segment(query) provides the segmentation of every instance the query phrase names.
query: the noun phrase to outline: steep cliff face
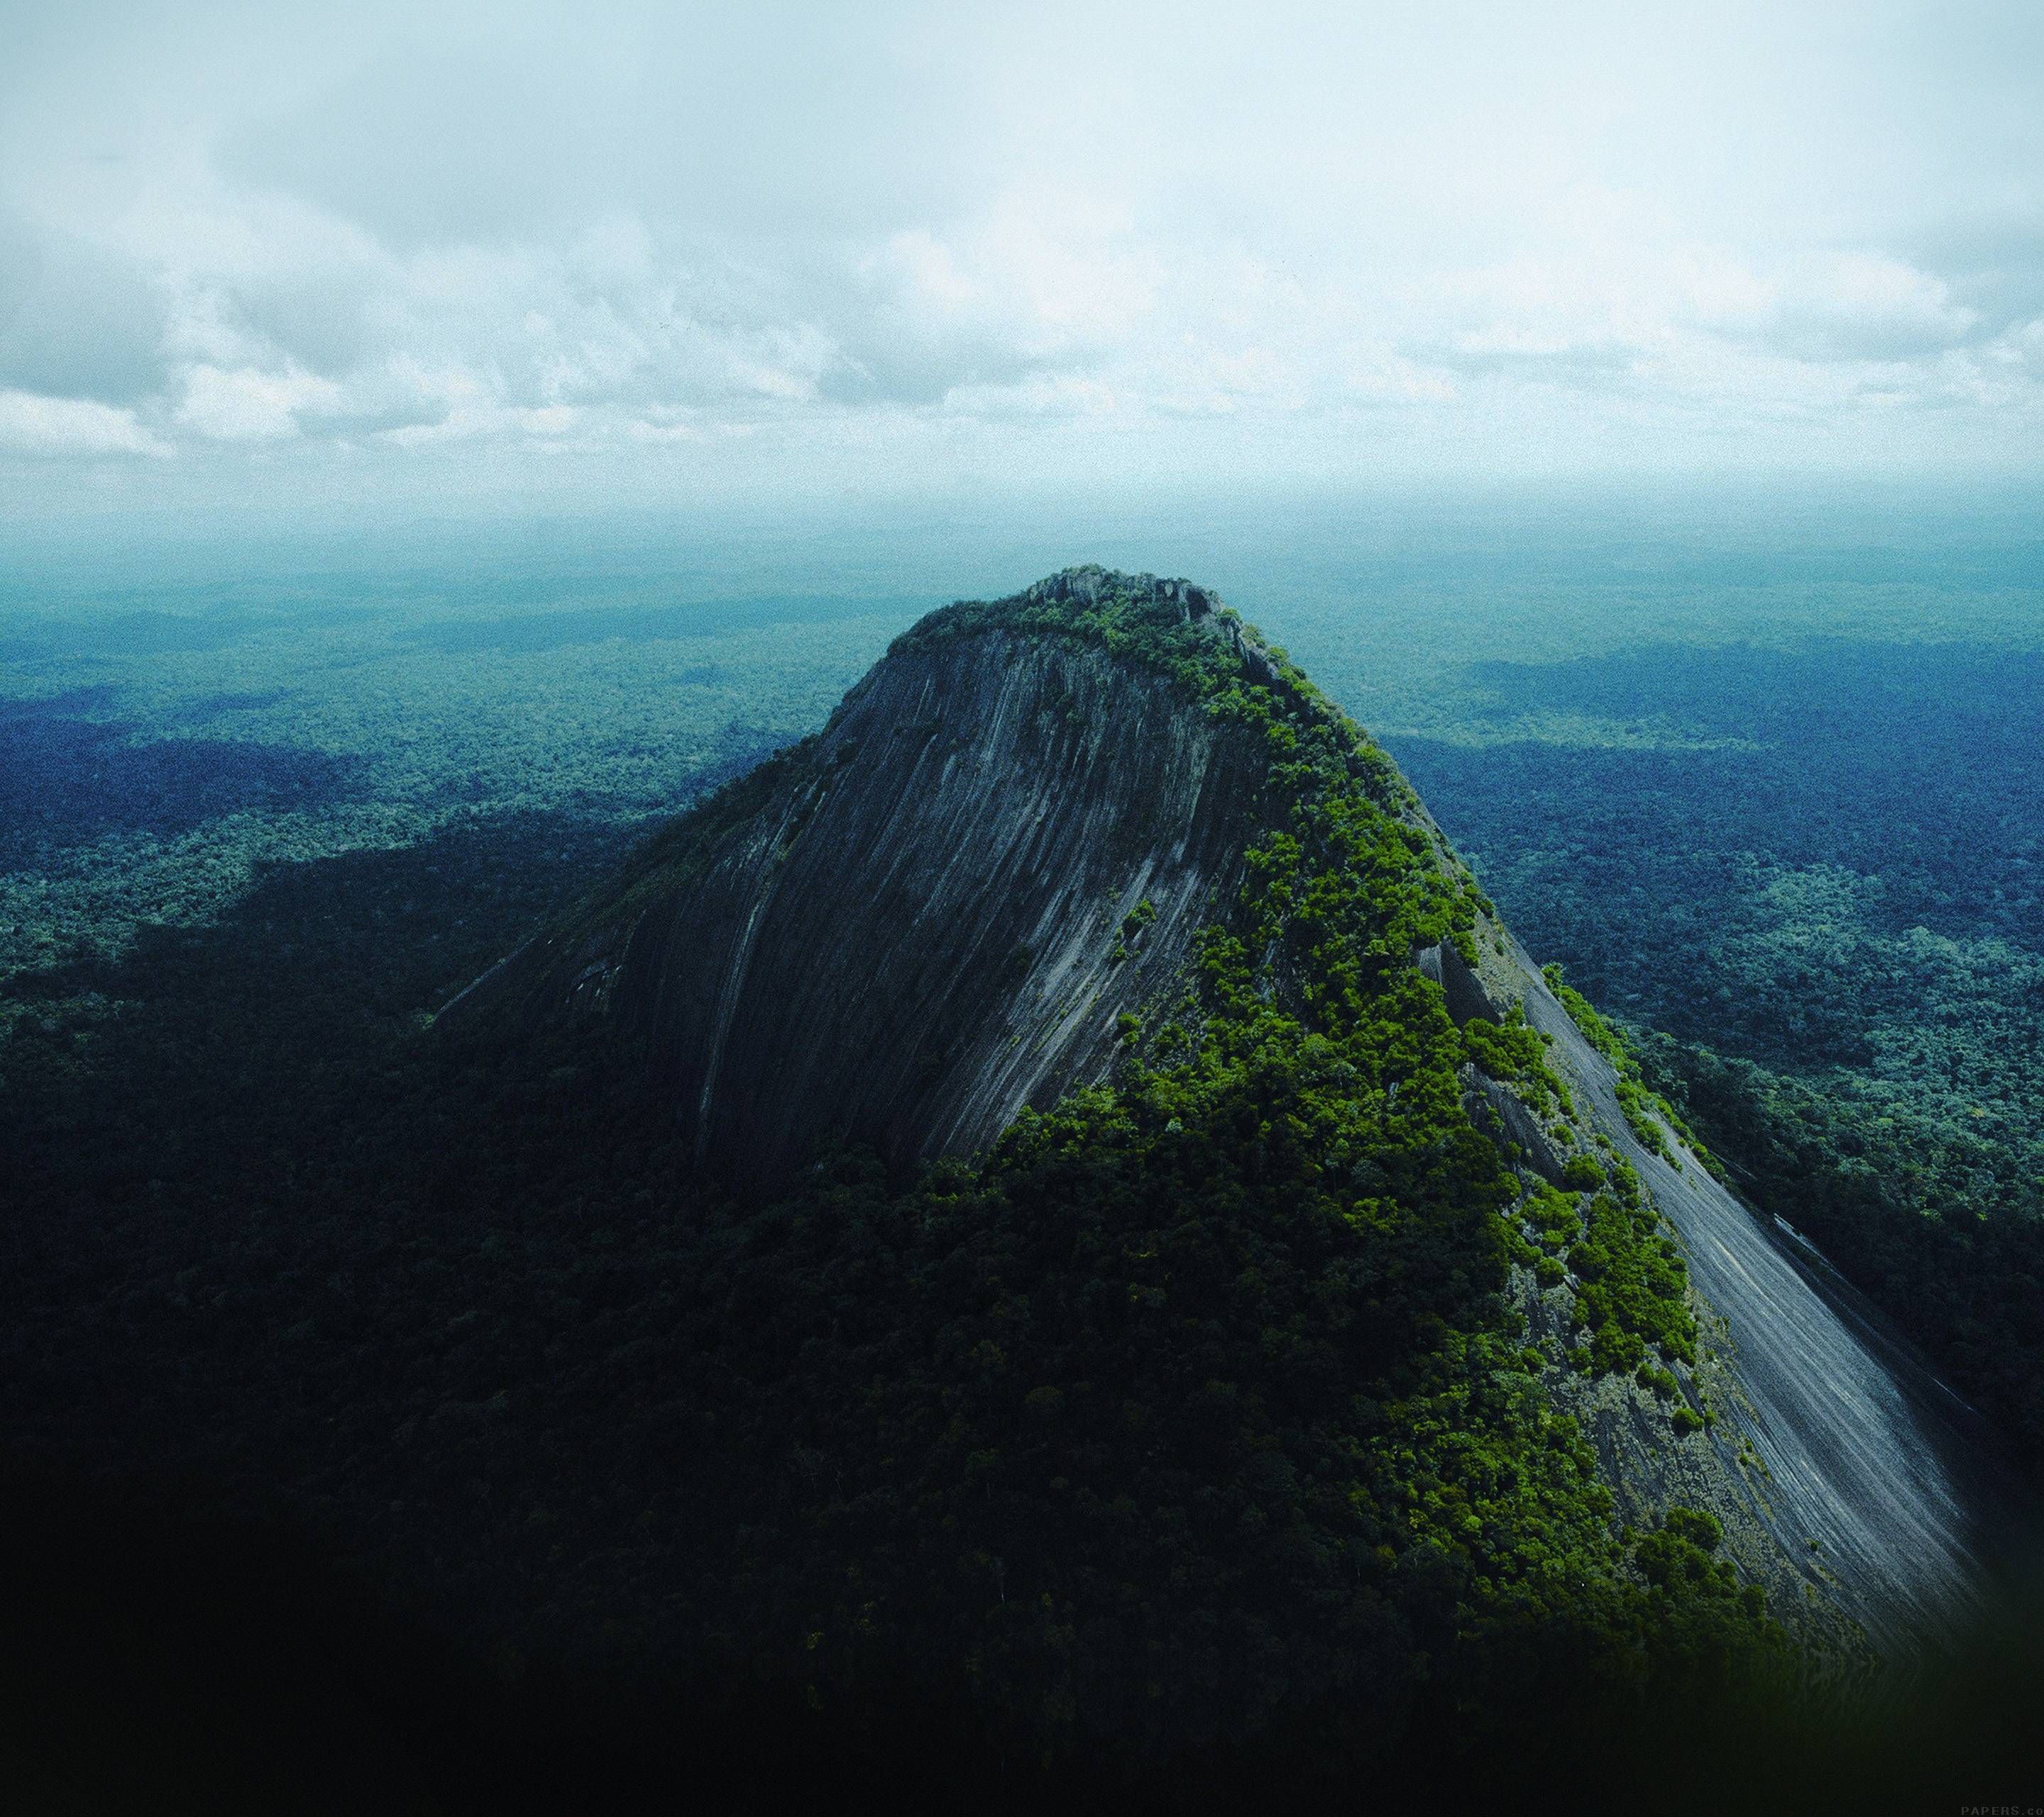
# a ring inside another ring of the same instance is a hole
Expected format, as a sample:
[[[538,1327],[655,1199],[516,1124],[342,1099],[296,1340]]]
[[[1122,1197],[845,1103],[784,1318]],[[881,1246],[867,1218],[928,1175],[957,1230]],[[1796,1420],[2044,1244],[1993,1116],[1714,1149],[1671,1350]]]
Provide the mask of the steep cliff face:
[[[1126,1015],[1147,1020],[1189,961],[1197,933],[1226,910],[1258,820],[1264,759],[1245,729],[1189,712],[1170,679],[1092,647],[992,630],[907,644],[882,662],[848,697],[824,733],[772,766],[766,787],[738,791],[743,811],[690,828],[567,929],[531,947],[462,1005],[472,1013],[486,998],[608,1018],[647,1062],[700,1160],[755,1184],[782,1180],[818,1152],[847,1143],[870,1143],[897,1162],[985,1147],[1020,1110],[1107,1076],[1121,1047]],[[1163,583],[1188,623],[1209,617],[1207,596],[1183,583]],[[1062,601],[1090,583],[1084,574],[1046,582],[1032,597]]]
[[[1650,1527],[1676,1505],[1711,1512],[1743,1577],[1768,1586],[1777,1611],[1812,1633],[1862,1631],[1889,1649],[1959,1612],[1978,1592],[1977,1461],[1927,1377],[1671,1140],[1672,1161],[1642,1145],[1616,1098],[1615,1076],[1499,922],[1397,772],[1274,651],[1189,583],[1074,570],[995,607],[953,607],[910,632],[848,697],[825,730],[681,820],[563,926],[505,962],[449,1008],[455,1022],[595,1021],[642,1063],[701,1165],[760,1189],[785,1182],[833,1146],[870,1143],[895,1162],[982,1151],[1023,1112],[1105,1080],[1197,1010],[1205,931],[1225,928],[1248,945],[1254,991],[1325,1021],[1365,971],[1431,978],[1443,1039],[1508,1022],[1548,1069],[1458,1057],[1468,1117],[1492,1134],[1520,1182],[1508,1292],[1548,1398],[1583,1427],[1622,1517]],[[1430,945],[1383,926],[1316,978],[1286,957],[1322,910],[1268,885],[1298,847],[1274,794],[1302,728],[1335,766],[1396,826],[1397,839],[1316,874],[1368,896],[1370,865],[1417,866],[1435,892]],[[1683,1250],[1697,1340],[1651,1347],[1614,1330],[1615,1364],[1585,1327],[1599,1215],[1632,1231],[1626,1240]],[[1131,653],[1123,617],[1087,616],[1103,591],[1169,635],[1170,661]],[[1627,1209],[1578,1183],[1601,1168],[1639,1182]],[[1365,1154],[1328,1181],[1366,1195],[1374,1166]],[[1254,876],[1265,904],[1252,928],[1238,908]],[[1181,674],[1188,650],[1204,668],[1205,695]]]

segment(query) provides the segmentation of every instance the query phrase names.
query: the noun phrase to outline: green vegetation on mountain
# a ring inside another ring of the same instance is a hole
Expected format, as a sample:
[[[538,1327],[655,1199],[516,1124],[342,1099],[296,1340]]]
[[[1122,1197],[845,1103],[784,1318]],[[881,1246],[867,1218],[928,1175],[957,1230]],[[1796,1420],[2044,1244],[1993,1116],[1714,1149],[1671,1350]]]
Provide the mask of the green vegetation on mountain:
[[[1526,1025],[1523,1008],[1515,1005],[1501,1025],[1477,1016],[1465,1024],[1462,1034],[1471,1061],[1491,1078],[1519,1086],[1527,1102],[1545,1118],[1558,1112],[1565,1118],[1574,1116],[1574,1104],[1566,1085],[1546,1062],[1542,1038]]]

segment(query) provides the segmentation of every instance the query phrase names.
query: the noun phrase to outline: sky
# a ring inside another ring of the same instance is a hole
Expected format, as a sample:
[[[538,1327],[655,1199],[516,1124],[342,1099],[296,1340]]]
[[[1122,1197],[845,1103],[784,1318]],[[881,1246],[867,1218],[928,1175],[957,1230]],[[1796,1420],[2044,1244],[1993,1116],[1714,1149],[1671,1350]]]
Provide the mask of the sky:
[[[21,526],[98,510],[225,517],[255,507],[391,511],[748,500],[757,505],[1046,486],[1260,490],[1331,484],[1873,474],[2020,482],[2044,455],[2044,6],[1967,5],[608,5],[0,4],[0,522]]]

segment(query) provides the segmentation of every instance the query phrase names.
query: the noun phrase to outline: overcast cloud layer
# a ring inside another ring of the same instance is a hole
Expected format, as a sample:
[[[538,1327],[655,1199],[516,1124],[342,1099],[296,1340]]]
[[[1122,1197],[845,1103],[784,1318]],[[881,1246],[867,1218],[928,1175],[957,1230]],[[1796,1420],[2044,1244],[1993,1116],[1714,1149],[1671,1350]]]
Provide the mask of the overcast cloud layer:
[[[1078,477],[1233,482],[1460,473],[2027,469],[2044,450],[2044,6],[609,6],[516,10],[0,4],[0,474],[17,517],[97,496],[225,505],[248,496],[477,494],[509,486],[632,494]]]

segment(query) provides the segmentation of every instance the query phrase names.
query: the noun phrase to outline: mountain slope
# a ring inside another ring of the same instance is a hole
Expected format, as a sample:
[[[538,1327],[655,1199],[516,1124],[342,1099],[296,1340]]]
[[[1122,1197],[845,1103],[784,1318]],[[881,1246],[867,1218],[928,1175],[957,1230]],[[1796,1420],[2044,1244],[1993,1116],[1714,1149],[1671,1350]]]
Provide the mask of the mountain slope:
[[[1644,1119],[1659,1132],[1646,1142],[1619,1099],[1619,1078],[1515,941],[1505,938],[1485,955],[1485,974],[1498,999],[1520,1005],[1528,1023],[1550,1041],[1550,1062],[1571,1084],[1589,1120],[1637,1171],[1681,1244],[1728,1427],[1716,1440],[1740,1465],[1750,1508],[1781,1557],[1797,1562],[1800,1575],[1893,1654],[1926,1638],[1952,1634],[1979,1614],[1985,1588],[1984,1561],[2010,1492],[1977,1419],[1906,1349],[1882,1318],[1804,1244],[1746,1207],[1652,1111]],[[1577,1409],[1619,1487],[1666,1472],[1628,1419],[1608,1408]]]
[[[1195,936],[1240,885],[1243,848],[1257,824],[1264,767],[1259,743],[1241,726],[1188,715],[1169,676],[1127,666],[1097,647],[996,630],[969,639],[928,633],[906,640],[851,693],[821,736],[782,758],[645,857],[624,885],[487,987],[607,1016],[658,1072],[698,1156],[756,1181],[785,1180],[802,1161],[843,1140],[867,1141],[897,1159],[985,1147],[1026,1103],[1043,1106],[1109,1070],[1120,1044],[1116,1019],[1186,965]],[[1185,586],[1161,597],[1190,626],[1213,609],[1200,590]],[[1088,576],[1037,590],[1041,603],[1085,602]]]
[[[730,1514],[720,1581],[758,1588],[713,1617],[776,1635],[797,1624],[859,1658],[916,1631],[1033,1729],[1075,1721],[1077,1685],[1149,1669],[1189,1700],[1236,1673],[1254,1705],[1270,1669],[1203,1651],[1203,1625],[1254,1615],[1262,1646],[1301,1661],[1293,1703],[1427,1672],[1488,1684],[1519,1636],[1621,1661],[1765,1657],[1761,1602],[1823,1648],[1901,1650],[1976,1593],[1971,1458],[1904,1365],[1823,1293],[1669,1136],[1644,1144],[1608,1065],[1539,977],[1393,765],[1274,649],[1189,583],[1077,570],[999,603],[947,608],[902,637],[823,732],[685,816],[563,924],[464,993],[445,1021],[492,1039],[592,1031],[639,1074],[705,1173],[774,1204],[746,1224],[743,1303],[816,1305],[763,1353],[709,1321],[716,1382],[748,1381],[805,1435],[782,1475],[741,1446],[718,1467]],[[855,1145],[938,1170],[899,1189],[832,1158]],[[1129,1665],[1128,1597],[1142,1606],[1148,1669]]]

